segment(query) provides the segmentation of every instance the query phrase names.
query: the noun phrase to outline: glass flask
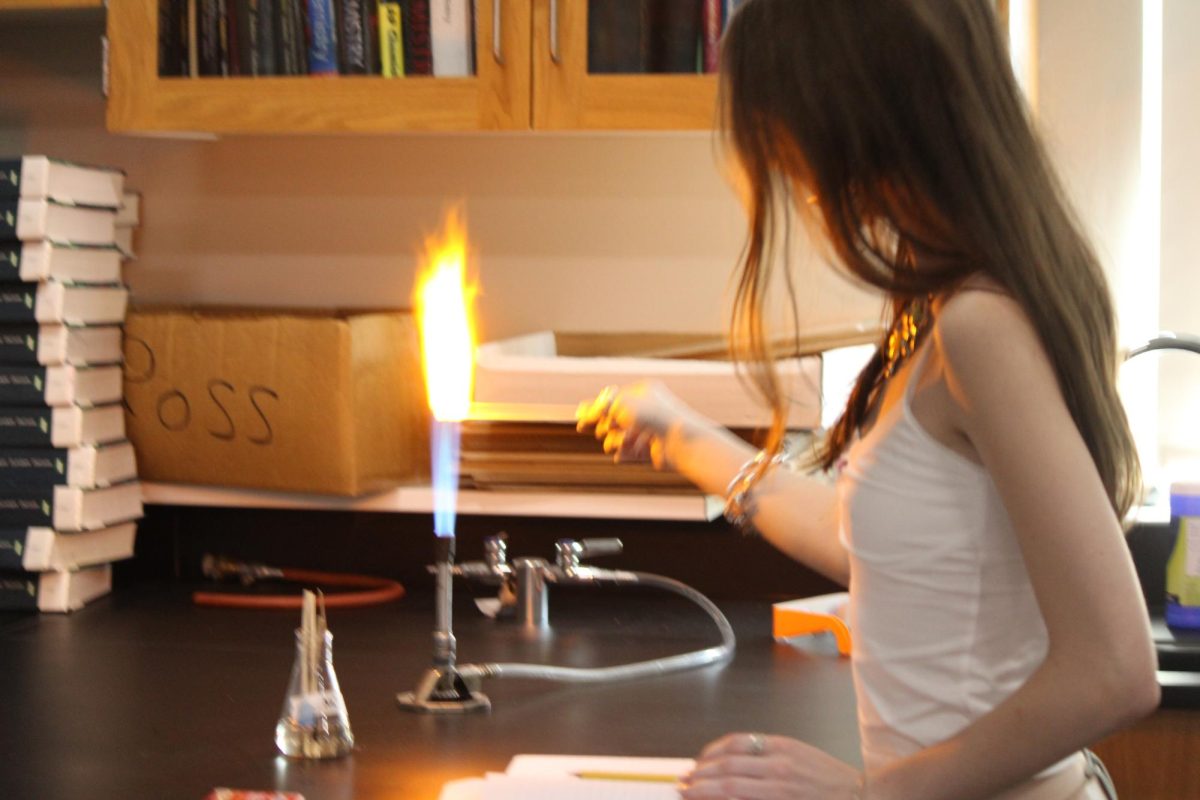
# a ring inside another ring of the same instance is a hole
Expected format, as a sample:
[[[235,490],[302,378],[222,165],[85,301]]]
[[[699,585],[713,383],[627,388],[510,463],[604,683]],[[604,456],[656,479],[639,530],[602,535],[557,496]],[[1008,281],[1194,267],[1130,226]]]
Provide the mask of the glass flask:
[[[312,637],[310,646],[301,629],[296,630],[296,653],[287,693],[275,731],[275,742],[279,751],[289,757],[318,759],[339,757],[347,754],[353,749],[354,741],[343,696],[334,670],[332,656],[332,633],[326,630],[322,636]]]

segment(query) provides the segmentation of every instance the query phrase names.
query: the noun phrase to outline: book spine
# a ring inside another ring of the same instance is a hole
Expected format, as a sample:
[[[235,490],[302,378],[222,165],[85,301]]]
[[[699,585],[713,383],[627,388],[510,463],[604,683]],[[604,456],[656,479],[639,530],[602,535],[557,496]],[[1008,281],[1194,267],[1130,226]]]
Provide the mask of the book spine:
[[[0,445],[9,446],[27,446],[48,447],[52,445],[53,427],[53,411],[49,408],[0,408]]]
[[[33,490],[0,488],[0,526],[9,527],[23,526],[28,527],[43,526],[54,527],[54,487],[42,490]]]
[[[340,0],[338,7],[338,41],[340,61],[340,72],[344,74],[368,74],[369,64],[366,49],[367,34],[363,26],[363,8],[371,0]]]
[[[404,34],[403,46],[404,58],[404,72],[408,75],[433,75],[433,62],[430,0],[405,0],[402,4],[403,16],[402,23]]]
[[[0,576],[0,609],[7,610],[38,611],[38,595],[39,579],[36,574],[32,575],[4,574]]]
[[[714,73],[718,70],[720,46],[720,39],[722,31],[722,14],[723,0],[703,0],[702,15],[703,57],[703,72],[708,73]]]
[[[296,57],[297,35],[293,10],[293,4],[296,0],[276,0],[278,4],[275,20],[276,32],[275,38],[277,51],[276,58],[280,75],[294,75],[301,74]]]
[[[363,35],[364,51],[367,67],[367,74],[374,75],[382,75],[382,69],[379,41],[378,6],[376,0],[361,0],[359,5]]]
[[[470,75],[472,71],[471,34],[471,14],[468,0],[430,0],[431,15],[431,36],[433,55],[433,75],[441,77],[460,77]]]
[[[197,36],[199,51],[199,74],[203,76],[218,76],[222,74],[221,44],[222,34],[219,0],[199,0],[199,28]]]
[[[394,0],[381,0],[378,4],[381,65],[381,74],[385,77],[401,77],[405,75],[403,32],[403,18],[401,4]]]
[[[174,28],[173,16],[176,7],[173,0],[158,0],[157,16],[158,28],[158,75],[163,78],[180,74],[175,71],[177,65],[175,49],[177,44],[172,35]]]
[[[21,159],[5,159],[0,161],[0,198],[20,198],[21,181],[23,164]]]
[[[308,22],[308,72],[312,75],[334,75],[338,73],[337,52],[336,23],[332,0],[307,0]]]
[[[278,7],[278,0],[257,0],[256,19],[257,40],[256,45],[256,61],[259,75],[269,76],[279,74],[279,65],[277,57],[278,47],[276,40],[277,21],[280,17]]]
[[[257,0],[227,0],[234,9],[229,15],[231,36],[230,49],[230,74],[245,76],[258,75],[258,31]]]
[[[39,326],[35,324],[11,324],[0,328],[0,364],[38,365],[38,358]]]
[[[0,492],[52,492],[54,486],[67,484],[68,451],[62,449],[46,449],[0,448]]]
[[[18,233],[18,226],[20,205],[18,200],[2,199],[0,203],[0,241],[11,242],[19,240]]]
[[[20,570],[24,568],[28,529],[20,527],[5,527],[0,529],[0,570]]]
[[[309,74],[309,55],[308,51],[309,23],[307,7],[309,0],[290,0],[292,7],[293,27],[296,32],[295,47],[295,57],[299,74],[304,75]]]
[[[35,310],[39,283],[32,283],[23,282],[19,283],[0,284],[0,322],[8,323],[12,322],[27,323],[36,321]]]
[[[0,366],[0,404],[16,406],[34,407],[46,405],[45,391],[47,379],[47,370],[42,367],[14,366]]]
[[[24,252],[23,244],[10,242],[0,245],[0,283],[21,282],[21,270]]]

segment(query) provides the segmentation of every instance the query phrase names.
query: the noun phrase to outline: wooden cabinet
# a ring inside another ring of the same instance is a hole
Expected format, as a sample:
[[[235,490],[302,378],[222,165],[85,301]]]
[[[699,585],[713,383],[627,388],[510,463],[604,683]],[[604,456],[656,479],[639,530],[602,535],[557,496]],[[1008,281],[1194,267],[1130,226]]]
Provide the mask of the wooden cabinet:
[[[477,49],[477,74],[471,78],[291,77],[211,78],[159,77],[157,66],[157,0],[110,0],[108,15],[109,61],[109,98],[106,122],[110,131],[132,133],[177,132],[249,133],[499,130],[529,127],[530,0],[480,0],[476,19]]]
[[[476,18],[476,76],[468,78],[292,77],[224,78],[159,77],[157,70],[157,0],[110,0],[108,12],[109,72],[108,129],[119,133],[197,132],[240,133],[451,131],[555,129],[704,129],[713,127],[717,81],[714,75],[589,75],[587,69],[587,0],[478,0]]]
[[[679,130],[711,128],[715,126],[717,77],[710,74],[627,74],[589,75],[587,66],[588,26],[587,0],[534,0],[533,19],[533,127],[539,129]]]
[[[1119,796],[1141,800],[1177,800],[1200,797],[1200,711],[1187,709],[1160,709],[1156,713],[1130,728],[1114,734],[1092,748],[1103,759],[1111,774]]]

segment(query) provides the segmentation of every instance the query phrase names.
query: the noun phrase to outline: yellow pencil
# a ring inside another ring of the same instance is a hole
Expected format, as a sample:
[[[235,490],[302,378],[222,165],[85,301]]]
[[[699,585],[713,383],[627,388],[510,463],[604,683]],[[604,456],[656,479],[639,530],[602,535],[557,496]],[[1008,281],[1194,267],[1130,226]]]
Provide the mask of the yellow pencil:
[[[681,776],[666,774],[652,774],[598,771],[582,771],[573,774],[578,778],[588,780],[608,780],[659,783],[678,783]]]

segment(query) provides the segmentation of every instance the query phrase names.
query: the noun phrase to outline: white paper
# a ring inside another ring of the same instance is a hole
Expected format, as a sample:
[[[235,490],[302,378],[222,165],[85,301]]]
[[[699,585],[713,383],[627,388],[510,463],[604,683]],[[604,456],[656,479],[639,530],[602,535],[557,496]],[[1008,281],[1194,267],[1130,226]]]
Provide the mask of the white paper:
[[[502,775],[484,781],[480,800],[678,800],[679,795],[673,783],[647,783],[628,781],[587,780],[565,777],[523,777]]]

